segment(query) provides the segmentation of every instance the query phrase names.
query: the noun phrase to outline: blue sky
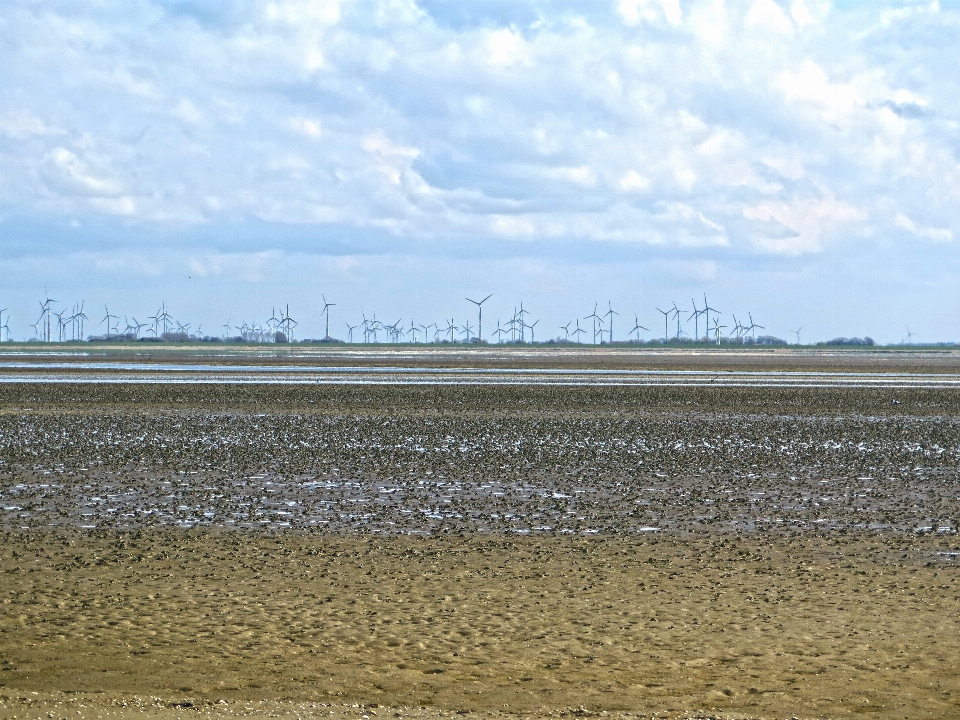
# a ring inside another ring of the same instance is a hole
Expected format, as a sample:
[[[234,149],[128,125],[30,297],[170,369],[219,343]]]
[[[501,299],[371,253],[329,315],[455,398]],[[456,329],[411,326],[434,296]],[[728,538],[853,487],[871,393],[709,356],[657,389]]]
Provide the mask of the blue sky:
[[[623,326],[663,327],[655,306],[686,305],[705,294],[727,317],[749,313],[771,333],[790,339],[801,324],[804,340],[863,334],[898,343],[909,325],[917,340],[960,340],[960,221],[960,11],[956,4],[921,2],[832,3],[821,0],[666,0],[458,2],[446,0],[219,2],[71,2],[6,2],[0,23],[0,306],[9,308],[14,337],[29,337],[45,288],[61,307],[84,299],[88,307],[143,318],[165,301],[177,317],[217,333],[226,320],[266,320],[272,306],[289,303],[301,337],[320,336],[319,294],[337,303],[332,331],[366,314],[418,322],[474,318],[465,297],[494,293],[484,317],[488,328],[523,301],[549,337],[562,324],[611,301]]]

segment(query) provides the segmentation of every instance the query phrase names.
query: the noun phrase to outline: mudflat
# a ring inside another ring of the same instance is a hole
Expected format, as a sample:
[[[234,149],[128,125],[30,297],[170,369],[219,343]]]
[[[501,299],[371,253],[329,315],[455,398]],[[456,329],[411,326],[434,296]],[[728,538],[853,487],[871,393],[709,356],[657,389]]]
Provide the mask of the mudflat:
[[[151,716],[343,717],[467,715],[677,717],[959,717],[960,573],[957,392],[889,389],[357,387],[49,385],[0,385],[0,717]]]

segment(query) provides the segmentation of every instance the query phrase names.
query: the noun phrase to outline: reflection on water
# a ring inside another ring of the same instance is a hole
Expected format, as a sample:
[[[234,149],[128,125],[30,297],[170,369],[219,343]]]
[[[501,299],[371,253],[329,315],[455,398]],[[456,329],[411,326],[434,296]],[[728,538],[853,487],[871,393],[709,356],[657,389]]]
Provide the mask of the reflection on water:
[[[628,385],[802,387],[960,387],[960,375],[944,373],[878,373],[854,372],[655,370],[469,368],[432,368],[393,366],[320,366],[296,365],[153,363],[105,362],[47,363],[20,361],[0,362],[0,382],[95,383],[250,383],[283,384],[321,383],[332,384],[446,384],[600,386]]]

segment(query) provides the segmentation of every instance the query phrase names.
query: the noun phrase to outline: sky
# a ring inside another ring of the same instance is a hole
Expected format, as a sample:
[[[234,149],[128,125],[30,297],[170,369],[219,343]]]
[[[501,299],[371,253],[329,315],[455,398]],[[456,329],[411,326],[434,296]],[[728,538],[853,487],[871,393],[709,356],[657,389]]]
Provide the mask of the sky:
[[[15,339],[30,338],[46,292],[58,309],[83,301],[94,333],[104,311],[142,321],[164,303],[176,318],[207,334],[224,334],[224,323],[265,322],[275,307],[287,307],[298,322],[296,338],[323,337],[322,295],[331,303],[331,335],[342,337],[364,315],[388,322],[476,322],[476,309],[464,299],[494,295],[484,307],[485,336],[523,302],[541,340],[564,333],[558,326],[612,306],[617,340],[639,322],[643,339],[663,334],[662,310],[708,299],[727,325],[751,315],[761,332],[804,342],[867,334],[880,342],[960,340],[960,2],[785,0],[483,0],[279,0],[268,2],[162,0],[10,2],[0,13],[0,301]]]

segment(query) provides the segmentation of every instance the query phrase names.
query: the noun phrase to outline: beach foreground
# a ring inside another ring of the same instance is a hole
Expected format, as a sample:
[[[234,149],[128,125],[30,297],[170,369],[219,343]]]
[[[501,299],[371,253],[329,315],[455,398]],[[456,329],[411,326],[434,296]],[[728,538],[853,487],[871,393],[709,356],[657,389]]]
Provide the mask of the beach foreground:
[[[378,706],[381,714],[401,708],[459,712],[550,713],[583,707],[585,711],[690,712],[753,717],[837,717],[868,712],[877,717],[947,717],[960,715],[960,685],[954,664],[960,655],[960,594],[954,557],[937,536],[861,537],[599,538],[334,538],[319,536],[158,530],[138,532],[4,534],[0,569],[3,579],[0,633],[2,714],[32,716],[30,702],[103,712],[189,715],[203,709],[244,711],[251,701],[269,701],[260,711],[323,715],[333,711],[319,704]]]

